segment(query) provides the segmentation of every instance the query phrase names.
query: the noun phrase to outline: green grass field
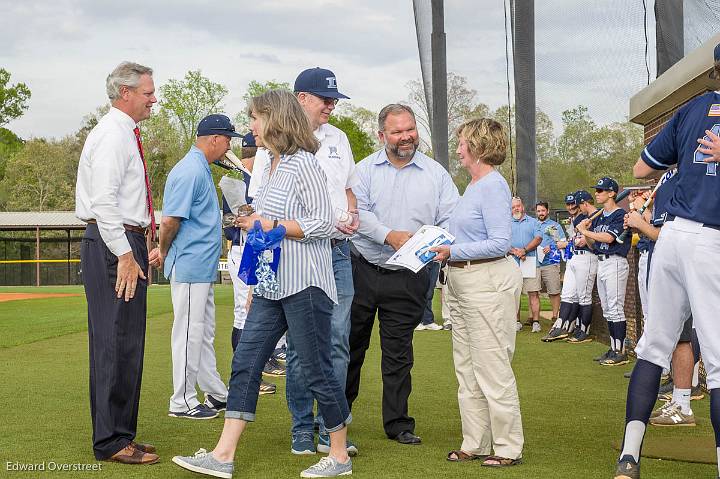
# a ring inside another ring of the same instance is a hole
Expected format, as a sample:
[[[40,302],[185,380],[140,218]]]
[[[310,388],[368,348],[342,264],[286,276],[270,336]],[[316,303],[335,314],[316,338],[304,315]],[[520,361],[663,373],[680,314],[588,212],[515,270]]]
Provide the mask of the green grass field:
[[[362,478],[498,477],[509,478],[611,478],[617,454],[612,448],[622,431],[627,380],[621,375],[631,367],[600,367],[590,359],[605,350],[598,342],[575,346],[563,343],[544,344],[526,329],[518,335],[514,367],[518,380],[526,443],[523,465],[502,471],[481,467],[479,462],[460,464],[446,462],[445,453],[460,446],[461,436],[449,333],[426,331],[416,333],[411,407],[423,445],[416,447],[400,445],[385,438],[380,417],[381,387],[377,336],[366,361],[359,400],[355,404],[350,434],[361,450],[354,462],[354,476]],[[212,448],[222,427],[222,420],[193,421],[170,418],[166,415],[171,391],[170,335],[172,316],[169,288],[155,285],[149,291],[147,340],[138,439],[157,445],[162,462],[151,466],[124,466],[102,462],[102,472],[8,472],[8,463],[94,463],[90,438],[86,320],[84,297],[40,299],[0,303],[0,366],[2,373],[0,392],[0,477],[158,477],[189,478],[198,476],[181,470],[170,462],[173,455],[194,453],[199,447]],[[236,478],[293,478],[318,458],[289,454],[289,419],[282,381],[278,381],[278,394],[259,398],[258,421],[249,427],[237,452]],[[232,291],[230,285],[216,288],[218,365],[224,378],[229,375],[232,316]],[[715,466],[671,461],[644,459],[644,477],[716,477]],[[650,429],[649,437],[666,437],[682,448],[683,438],[713,435],[708,412],[708,399],[693,403],[699,427]],[[78,286],[47,288],[0,288],[0,292],[83,292]]]

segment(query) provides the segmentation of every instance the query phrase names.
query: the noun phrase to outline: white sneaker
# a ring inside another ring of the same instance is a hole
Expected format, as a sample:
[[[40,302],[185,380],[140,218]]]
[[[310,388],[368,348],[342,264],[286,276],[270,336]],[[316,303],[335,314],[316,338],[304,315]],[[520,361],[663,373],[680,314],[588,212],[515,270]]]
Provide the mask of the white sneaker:
[[[429,330],[436,331],[441,330],[444,328],[442,326],[434,322],[426,325],[425,326],[425,330]]]
[[[521,322],[517,321],[516,324],[516,331],[521,331],[523,327],[523,324]]]
[[[425,325],[422,323],[420,323],[415,329],[415,331],[420,331],[425,330],[427,329]]]
[[[532,326],[532,332],[534,333],[541,332],[541,327],[539,322],[535,321]]]

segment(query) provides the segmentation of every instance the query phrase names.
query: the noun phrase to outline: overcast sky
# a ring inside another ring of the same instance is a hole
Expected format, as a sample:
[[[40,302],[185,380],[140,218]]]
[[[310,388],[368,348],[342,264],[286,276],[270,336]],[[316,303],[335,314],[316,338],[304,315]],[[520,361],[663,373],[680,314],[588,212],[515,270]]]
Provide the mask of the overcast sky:
[[[11,83],[22,81],[33,91],[29,109],[22,118],[6,126],[22,137],[59,137],[78,130],[83,117],[107,101],[104,88],[105,77],[123,59],[154,67],[156,87],[171,78],[181,79],[188,70],[200,68],[205,76],[229,88],[224,110],[231,116],[243,109],[242,97],[249,80],[292,81],[302,69],[317,66],[329,68],[337,75],[340,91],[351,97],[351,103],[378,111],[384,104],[407,99],[406,82],[421,78],[411,0],[273,0],[221,2],[194,0],[128,0],[117,2],[94,0],[0,0],[0,66],[12,72]],[[627,114],[629,97],[646,84],[642,0],[600,0],[590,3],[573,0],[545,0],[536,3],[537,75],[538,106],[558,122],[561,111],[584,103],[599,123],[622,120]],[[480,100],[494,108],[506,103],[503,0],[446,0],[445,5],[448,69],[466,77]],[[654,27],[649,32],[653,52]]]

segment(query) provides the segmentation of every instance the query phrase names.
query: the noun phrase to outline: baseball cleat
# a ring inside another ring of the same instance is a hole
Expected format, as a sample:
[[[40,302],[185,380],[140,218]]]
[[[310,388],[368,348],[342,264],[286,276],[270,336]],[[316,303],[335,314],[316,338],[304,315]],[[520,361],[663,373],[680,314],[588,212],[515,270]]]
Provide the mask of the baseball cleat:
[[[601,362],[605,360],[610,357],[613,353],[614,351],[611,349],[605,352],[605,353],[598,357],[592,359],[595,361]]]
[[[630,362],[626,354],[621,353],[613,351],[613,353],[606,359],[600,362],[601,365],[606,366],[617,366],[627,364]]]
[[[567,343],[578,344],[591,342],[592,338],[585,332],[579,329],[576,329],[575,334],[571,337],[567,339]]]
[[[542,338],[541,337],[541,341],[546,342],[551,342],[567,338],[569,334],[564,328],[552,328],[547,335]]]
[[[669,403],[667,407],[662,411],[660,415],[653,417],[649,421],[651,425],[669,427],[676,426],[680,427],[681,426],[692,427],[696,426],[695,417],[691,410],[689,414],[683,413],[681,407],[677,404],[673,403]]]
[[[613,479],[640,479],[640,464],[635,461],[633,457],[629,455],[624,455],[620,460],[617,465],[615,474]]]
[[[704,398],[704,392],[702,388],[698,385],[698,386],[693,387],[691,391],[691,400],[700,400]]]

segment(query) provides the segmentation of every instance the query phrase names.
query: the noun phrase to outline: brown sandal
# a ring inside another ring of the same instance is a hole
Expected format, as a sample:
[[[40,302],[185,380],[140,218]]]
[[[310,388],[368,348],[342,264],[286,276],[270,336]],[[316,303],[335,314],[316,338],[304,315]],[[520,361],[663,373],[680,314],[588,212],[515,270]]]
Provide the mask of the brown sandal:
[[[447,460],[451,462],[463,462],[475,460],[481,457],[477,455],[468,454],[460,450],[454,450],[449,452],[447,456]]]
[[[491,467],[507,467],[522,464],[522,458],[514,459],[506,458],[498,456],[488,456],[483,460],[482,466]],[[496,464],[489,463],[488,461],[496,462]]]

